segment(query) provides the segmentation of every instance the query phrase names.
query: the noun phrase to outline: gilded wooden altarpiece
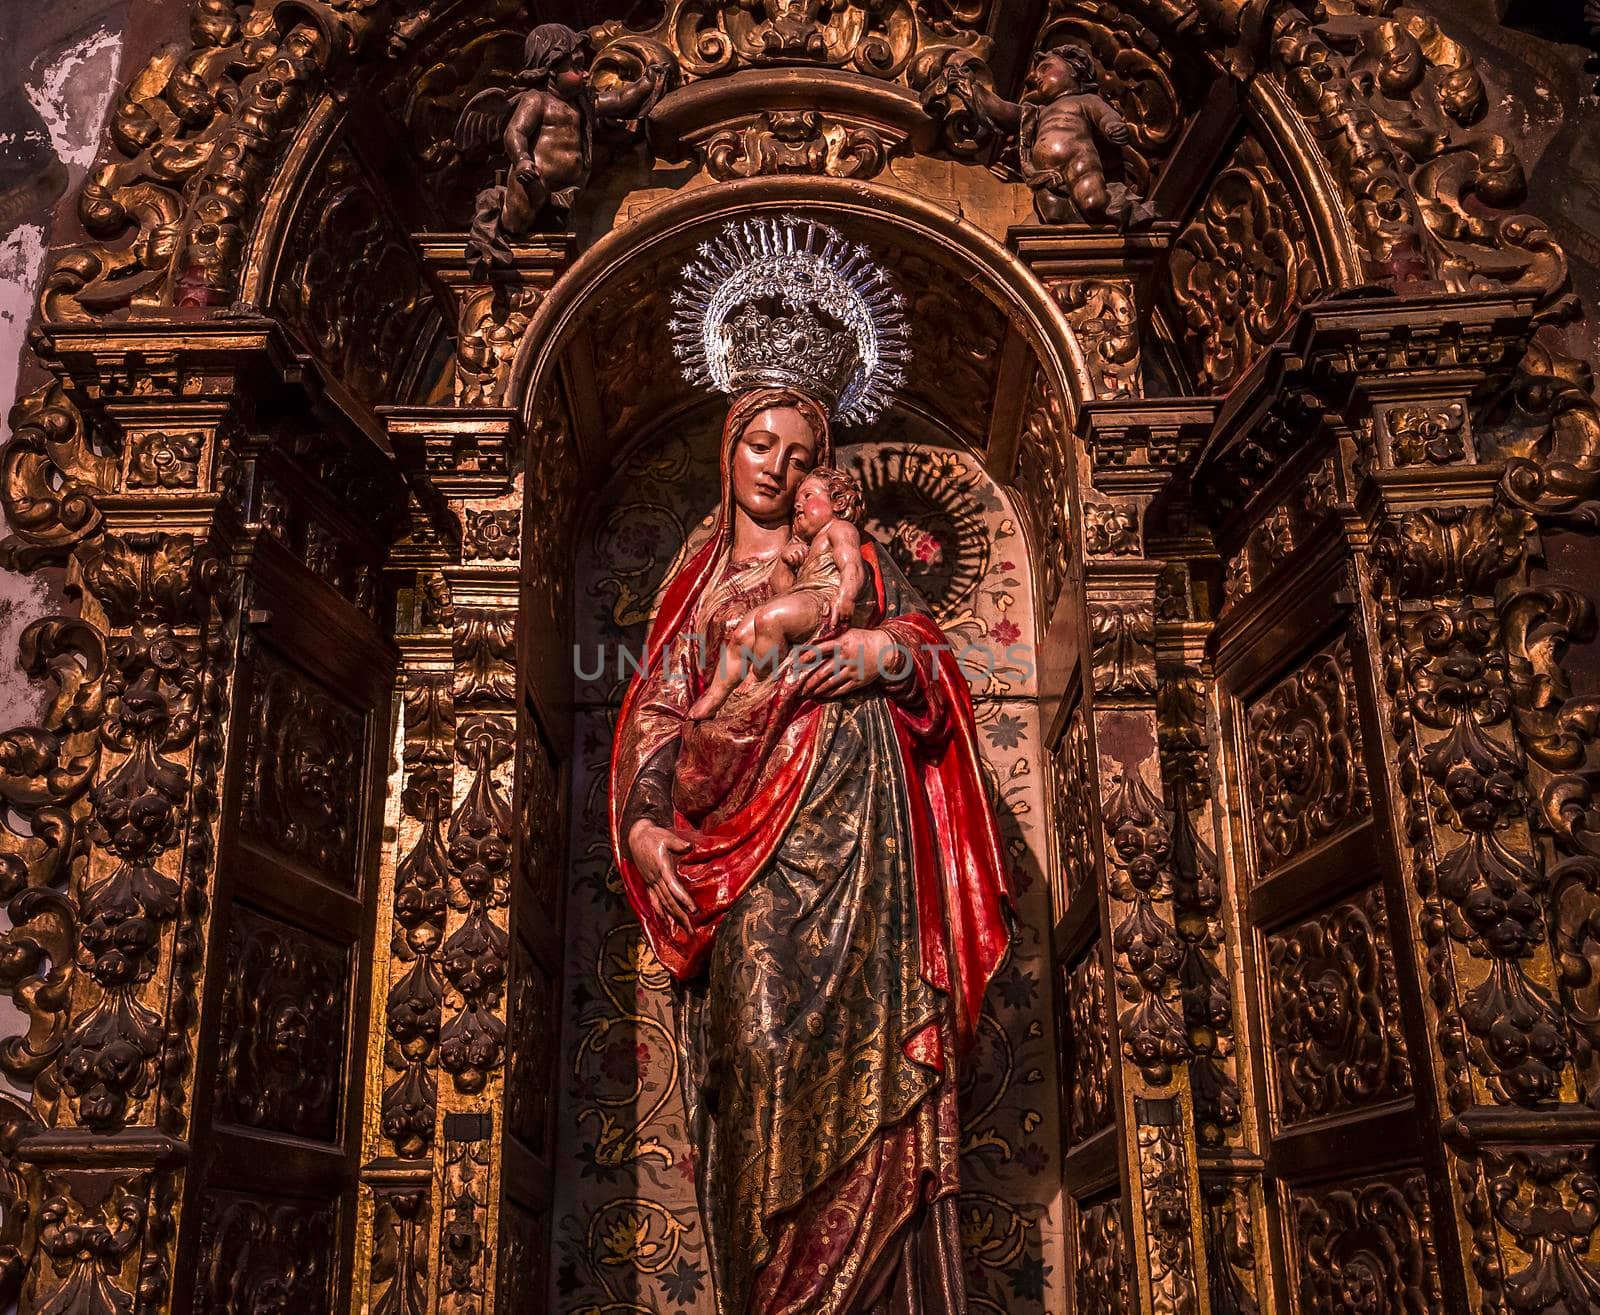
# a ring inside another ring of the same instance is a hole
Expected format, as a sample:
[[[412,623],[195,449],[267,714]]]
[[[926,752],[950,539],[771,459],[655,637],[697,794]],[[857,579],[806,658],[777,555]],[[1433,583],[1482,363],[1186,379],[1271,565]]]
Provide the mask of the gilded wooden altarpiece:
[[[662,974],[626,911],[604,839],[604,771],[621,687],[580,669],[640,636],[658,584],[715,496],[714,419],[676,373],[668,324],[675,272],[727,220],[758,212],[812,215],[864,242],[907,294],[914,359],[900,405],[841,449],[866,486],[874,533],[964,641],[1029,650],[1030,663],[971,673],[986,774],[1021,897],[1020,941],[994,987],[963,1104],[961,1220],[970,1306],[995,1311],[1572,1313],[1600,1308],[1600,987],[1593,590],[1600,439],[1585,318],[1554,235],[1528,213],[1509,96],[1452,36],[1447,8],[1370,0],[898,0],[529,9],[515,0],[201,0],[148,7],[169,29],[121,89],[107,143],[52,251],[31,342],[40,385],[17,401],[0,467],[10,567],[57,574],[72,605],[28,628],[19,658],[51,691],[38,723],[0,735],[0,981],[16,1007],[0,1050],[0,1300],[49,1315],[350,1310],[395,1315],[715,1311],[693,1198]],[[488,262],[468,238],[498,163],[456,133],[469,101],[516,78],[531,28],[590,24],[594,81],[637,111],[596,125],[585,185]],[[1089,145],[1132,201],[1063,218],[1036,137],[1004,128],[1037,53],[1071,46],[1126,137]]]

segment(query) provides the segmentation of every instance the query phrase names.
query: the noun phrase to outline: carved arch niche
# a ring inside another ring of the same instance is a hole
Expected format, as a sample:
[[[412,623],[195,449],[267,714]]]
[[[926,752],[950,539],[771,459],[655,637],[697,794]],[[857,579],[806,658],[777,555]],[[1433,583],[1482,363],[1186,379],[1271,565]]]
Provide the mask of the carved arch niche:
[[[1,981],[24,1015],[0,1052],[0,1292],[28,1311],[359,1309],[406,1315],[559,1308],[550,1183],[571,1132],[549,1078],[575,1056],[561,917],[580,817],[567,640],[583,506],[647,440],[699,422],[673,384],[652,299],[693,234],[743,206],[814,207],[889,251],[933,335],[898,441],[926,462],[960,462],[1028,538],[1032,585],[1004,586],[1040,638],[1038,739],[1051,984],[1009,981],[1012,1015],[1041,1021],[1031,1144],[975,1116],[969,1153],[1017,1171],[1060,1148],[1061,1206],[1045,1223],[979,1200],[966,1213],[987,1310],[1041,1304],[1063,1284],[1078,1309],[1325,1311],[1351,1303],[1515,1314],[1596,1304],[1595,720],[1565,648],[1593,640],[1592,588],[1568,567],[1592,546],[1600,428],[1558,244],[1520,205],[1519,163],[1499,88],[1427,11],[1388,0],[1013,3],[671,4],[601,28],[601,79],[630,78],[655,45],[676,61],[679,82],[652,112],[653,154],[609,141],[573,230],[520,243],[511,274],[480,280],[461,253],[471,197],[494,167],[443,149],[463,102],[513,69],[530,16],[518,0],[195,0],[119,99],[108,147],[42,287],[37,355],[52,379],[18,406],[0,468],[12,564],[64,569],[78,607],[29,629],[21,657],[55,686],[40,724],[0,736]],[[1105,91],[1135,123],[1134,164],[1159,220],[1134,236],[1027,223],[1027,194],[1002,143],[934,128],[912,106],[951,51],[980,52],[1013,94],[1033,48],[1066,40],[1090,48]],[[665,1293],[694,1287],[666,1215],[647,1204],[593,1217]],[[595,1158],[654,1171],[661,1157],[614,1108],[594,1106]]]

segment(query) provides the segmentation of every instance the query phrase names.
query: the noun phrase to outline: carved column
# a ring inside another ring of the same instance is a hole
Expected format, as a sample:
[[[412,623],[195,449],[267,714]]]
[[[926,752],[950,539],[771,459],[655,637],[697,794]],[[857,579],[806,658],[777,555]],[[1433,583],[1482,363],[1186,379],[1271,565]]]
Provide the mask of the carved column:
[[[1186,950],[1178,929],[1179,854],[1192,858],[1190,834],[1165,798],[1157,721],[1157,607],[1166,565],[1147,552],[1145,519],[1179,452],[1155,442],[1115,453],[1094,434],[1091,405],[1056,451],[1076,495],[1057,511],[1070,516],[1063,573],[1081,580],[1084,611],[1073,588],[1058,599],[1044,644],[1077,653],[1062,681],[1051,742],[1057,781],[1058,882],[1057,973],[1065,1025],[1063,1071],[1070,1075],[1065,1136],[1077,1304],[1148,1312],[1209,1309],[1183,981]],[[1144,391],[1140,363],[1140,322],[1155,264],[1171,235],[1165,228],[1127,238],[1063,226],[1012,231],[1011,244],[1049,287],[1074,331],[1095,396],[1137,408]],[[1121,1198],[1098,1199],[1117,1181]],[[1023,477],[1031,458],[1024,432]],[[1162,433],[1186,432],[1168,420]]]
[[[562,769],[568,730],[553,711],[566,702],[570,526],[578,472],[572,422],[559,385],[542,393],[528,438],[514,412],[465,402],[500,397],[516,339],[495,337],[488,353],[467,357],[468,335],[483,326],[467,309],[457,363],[459,406],[385,409],[386,428],[413,482],[412,532],[390,560],[398,582],[404,713],[392,867],[383,900],[374,1007],[385,1019],[367,1060],[382,1095],[368,1118],[364,1166],[367,1304],[407,1314],[436,1310],[454,1315],[536,1307],[543,1301],[549,1245],[550,1105],[559,1022]],[[565,240],[518,247],[525,259],[498,284],[472,284],[450,255],[463,246],[457,237],[425,245],[444,282],[491,318],[506,306],[532,304],[570,249]]]
[[[1568,983],[1587,981],[1586,922],[1594,905],[1583,848],[1588,792],[1562,773],[1589,761],[1592,724],[1559,662],[1566,641],[1586,635],[1587,610],[1571,590],[1542,581],[1540,523],[1557,528],[1594,433],[1592,398],[1561,383],[1540,347],[1528,352],[1531,302],[1508,293],[1386,301],[1307,310],[1270,367],[1232,400],[1199,470],[1228,557],[1227,596],[1216,656],[1229,688],[1223,711],[1244,745],[1233,776],[1242,828],[1243,905],[1268,1073],[1258,1104],[1287,1234],[1302,1300],[1331,1301],[1361,1281],[1401,1295],[1416,1308],[1520,1312],[1593,1307],[1600,1285],[1595,1253],[1595,1182],[1585,1160],[1596,1130],[1584,1078],[1590,1009]],[[1554,446],[1526,403],[1567,419]]]
[[[29,1033],[6,1046],[6,1067],[33,1090],[32,1111],[17,1114],[16,1158],[37,1210],[20,1248],[21,1310],[184,1309],[213,1299],[213,1255],[253,1238],[250,1257],[233,1256],[230,1289],[251,1299],[274,1282],[300,1294],[328,1290],[345,1251],[337,1168],[346,1157],[342,1057],[361,1018],[361,891],[368,849],[371,745],[381,729],[382,650],[372,623],[386,501],[395,491],[378,451],[320,397],[316,371],[296,363],[279,329],[242,318],[223,324],[47,325],[41,343],[62,384],[20,404],[4,462],[12,563],[63,562],[81,614],[36,622],[24,644],[26,660],[59,687],[42,726],[8,733],[0,786],[12,809],[1,840],[10,873],[5,983],[30,1016]],[[366,685],[332,705],[335,676],[286,661],[297,633],[272,600],[292,576],[366,664]],[[266,893],[282,862],[343,888],[288,920]],[[277,1180],[305,1192],[295,1204],[249,1195],[249,1161],[293,1140]],[[312,487],[365,503],[363,531],[325,507]],[[191,1164],[191,1147],[203,1140],[213,1154]]]

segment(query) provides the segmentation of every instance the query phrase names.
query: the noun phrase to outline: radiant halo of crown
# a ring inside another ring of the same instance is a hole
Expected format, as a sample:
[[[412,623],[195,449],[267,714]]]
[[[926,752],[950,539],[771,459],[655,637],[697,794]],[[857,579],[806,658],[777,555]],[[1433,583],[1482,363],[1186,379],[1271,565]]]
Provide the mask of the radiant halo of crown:
[[[673,294],[671,331],[676,355],[689,382],[736,394],[755,387],[792,386],[819,398],[843,423],[866,423],[878,416],[904,381],[909,349],[904,300],[864,244],[849,244],[837,229],[817,221],[791,216],[737,219],[698,249],[698,257],[684,267],[682,286]]]

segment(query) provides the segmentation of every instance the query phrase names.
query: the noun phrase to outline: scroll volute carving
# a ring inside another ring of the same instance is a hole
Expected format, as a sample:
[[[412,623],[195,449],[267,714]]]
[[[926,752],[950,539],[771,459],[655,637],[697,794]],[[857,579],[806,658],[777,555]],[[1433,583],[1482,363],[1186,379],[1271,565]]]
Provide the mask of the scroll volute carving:
[[[1497,96],[1468,52],[1442,32],[1435,20],[1412,9],[1339,0],[1308,11],[1285,8],[1276,20],[1270,54],[1277,72],[1348,193],[1344,203],[1366,252],[1369,276],[1409,281],[1435,277],[1458,291],[1497,283],[1526,290],[1548,304],[1565,291],[1567,258],[1542,220],[1514,211],[1526,195],[1526,172],[1514,146],[1513,98]]]
[[[804,175],[864,179],[875,178],[911,139],[926,140],[931,133],[914,96],[904,87],[890,83],[841,78],[836,74],[800,66],[767,71],[753,70],[687,86],[663,98],[651,113],[652,140],[660,151],[698,156],[711,176],[720,181],[761,176]]]
[[[928,56],[950,46],[987,48],[980,44],[985,5],[979,0],[960,0],[935,16],[909,0],[755,0],[735,5],[722,0],[673,0],[661,21],[646,33],[630,33],[617,19],[596,29],[602,57],[608,45],[641,37],[659,42],[672,52],[686,80],[710,78],[748,68],[781,65],[841,69],[882,79],[901,79],[919,73]]]
[[[1217,175],[1193,220],[1176,239],[1171,260],[1172,290],[1180,315],[1180,342],[1201,391],[1224,391],[1243,374],[1256,357],[1288,328],[1294,313],[1318,285],[1308,239],[1289,193],[1257,143],[1247,137]]]
[[[9,417],[13,437],[0,452],[0,503],[11,535],[0,545],[6,563],[23,570],[39,562],[63,560],[65,553],[98,529],[102,520],[92,494],[115,487],[116,459],[98,454],[90,443],[84,418],[57,384],[19,400]]]
[[[745,127],[724,129],[705,144],[706,168],[719,181],[767,175],[795,174],[868,179],[880,173],[897,143],[873,125],[851,125],[824,117],[819,111],[808,109],[766,110]]]

